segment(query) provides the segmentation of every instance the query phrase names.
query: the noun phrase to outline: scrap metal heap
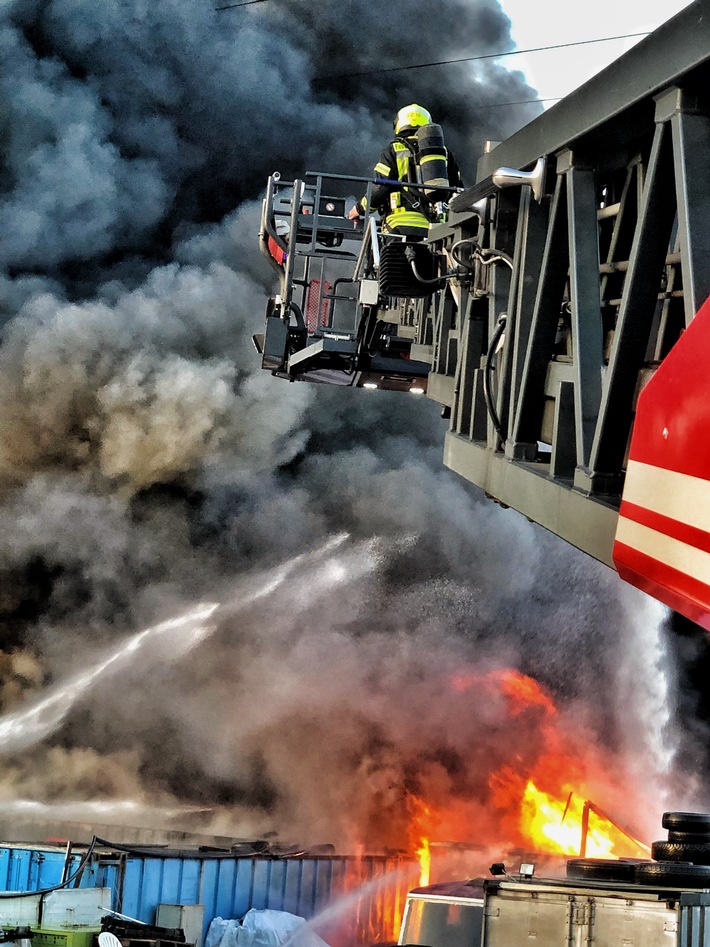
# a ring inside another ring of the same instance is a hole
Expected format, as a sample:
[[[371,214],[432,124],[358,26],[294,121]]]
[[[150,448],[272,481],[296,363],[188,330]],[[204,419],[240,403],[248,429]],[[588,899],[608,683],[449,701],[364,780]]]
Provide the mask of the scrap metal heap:
[[[265,368],[282,377],[403,390],[425,390],[449,420],[444,449],[445,463],[503,505],[511,506],[614,569],[627,580],[710,629],[710,312],[710,0],[697,0],[613,64],[479,160],[476,184],[450,199],[448,215],[417,249],[384,238],[372,216],[357,230],[346,216],[346,198],[360,179],[331,177],[326,197],[326,175],[313,174],[314,183],[268,181],[260,243],[281,277],[280,295],[269,300],[265,335],[257,340]]]

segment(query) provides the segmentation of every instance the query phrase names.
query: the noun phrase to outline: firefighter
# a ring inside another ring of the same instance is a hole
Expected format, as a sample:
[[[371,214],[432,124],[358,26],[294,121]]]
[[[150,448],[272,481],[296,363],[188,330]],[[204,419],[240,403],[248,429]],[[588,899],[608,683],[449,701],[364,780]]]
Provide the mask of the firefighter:
[[[434,201],[421,190],[382,184],[373,186],[371,193],[371,207],[380,213],[383,220],[383,231],[411,238],[425,238],[431,222],[437,219]],[[427,110],[415,103],[399,110],[393,124],[395,137],[382,152],[379,160],[374,167],[374,177],[415,183],[418,179],[417,169],[418,151],[417,129],[433,124],[431,116]],[[443,149],[446,155],[446,171],[449,187],[463,187],[457,161],[447,149]],[[366,213],[367,197],[362,197],[349,212],[349,218],[356,221]]]

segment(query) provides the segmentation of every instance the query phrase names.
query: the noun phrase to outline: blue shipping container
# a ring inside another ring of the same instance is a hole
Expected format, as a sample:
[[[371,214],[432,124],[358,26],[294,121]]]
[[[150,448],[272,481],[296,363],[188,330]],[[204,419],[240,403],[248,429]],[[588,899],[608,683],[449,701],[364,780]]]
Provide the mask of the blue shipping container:
[[[324,918],[313,927],[328,943],[368,944],[376,940],[394,939],[407,891],[418,883],[419,867],[413,860],[400,856],[355,856],[277,857],[270,855],[235,856],[201,852],[137,851],[120,847],[95,849],[78,880],[80,887],[110,887],[113,910],[133,919],[154,925],[158,904],[204,905],[204,936],[213,918],[241,918],[251,908],[285,911],[310,920]],[[66,850],[51,846],[11,846],[0,847],[0,887],[6,891],[37,891],[57,885],[78,868],[83,854],[74,852],[65,871]]]

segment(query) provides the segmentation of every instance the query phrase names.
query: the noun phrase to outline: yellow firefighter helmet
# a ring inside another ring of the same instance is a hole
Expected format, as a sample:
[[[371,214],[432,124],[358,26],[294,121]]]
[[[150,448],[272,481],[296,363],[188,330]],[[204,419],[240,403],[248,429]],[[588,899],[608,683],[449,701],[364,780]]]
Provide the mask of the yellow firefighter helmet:
[[[431,124],[432,120],[430,113],[422,107],[416,104],[412,104],[400,109],[396,116],[394,123],[394,128],[395,134],[400,135],[408,129],[412,129],[416,127]]]

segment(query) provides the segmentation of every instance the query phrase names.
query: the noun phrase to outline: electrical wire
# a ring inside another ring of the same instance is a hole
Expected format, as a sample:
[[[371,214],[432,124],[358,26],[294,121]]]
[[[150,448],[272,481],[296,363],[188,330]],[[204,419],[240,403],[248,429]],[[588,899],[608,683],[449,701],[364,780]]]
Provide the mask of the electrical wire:
[[[356,73],[330,74],[319,77],[315,77],[314,81],[324,81],[329,79],[352,78],[357,78],[386,73],[468,62],[559,49],[617,40],[647,36],[650,31],[623,34],[615,36],[535,48],[488,54],[470,57],[388,68]],[[220,11],[242,7],[258,3],[267,2],[267,0],[240,0],[240,2],[226,4],[214,7],[215,11]],[[530,104],[527,102],[519,103],[500,103],[504,105]],[[549,99],[530,100],[536,102],[549,101]]]
[[[457,274],[455,273],[446,273],[431,279],[425,278],[421,276],[416,266],[415,260],[411,258],[410,263],[411,270],[417,281],[426,285],[440,285],[444,282],[449,279],[455,278]]]
[[[404,66],[358,72],[331,74],[315,77],[313,81],[322,81],[349,78],[359,78],[388,73],[412,70],[452,64],[502,58],[517,55],[561,49],[624,39],[641,37],[649,35],[649,31],[645,31],[570,43],[557,44],[543,47],[515,50],[454,59],[415,64]]]
[[[480,245],[475,237],[467,237],[469,238],[464,238],[454,243],[449,252],[451,257],[457,265],[462,266],[468,269],[472,269],[471,262],[461,259],[459,252],[459,248],[464,245],[473,245],[473,251],[471,255],[473,261],[476,251],[480,249]]]
[[[555,102],[559,101],[564,97],[560,96],[561,97],[551,97],[528,100],[522,100],[511,102],[505,102],[482,104],[477,104],[476,108],[499,108],[503,107],[542,103],[547,102]]]
[[[220,6],[213,8],[218,11],[230,9],[238,7],[241,7],[257,3],[266,2],[266,0],[241,0],[241,2],[233,3]]]
[[[512,258],[507,254],[502,251],[496,250],[492,248],[489,249],[479,248],[474,255],[479,259],[482,265],[487,266],[497,262],[502,262],[509,266],[512,271],[514,267]]]
[[[333,79],[365,77],[385,73],[432,67],[441,65],[454,64],[545,51],[624,39],[641,37],[649,35],[648,31],[632,33],[571,43],[482,55],[480,56],[418,64],[356,73],[332,74],[313,78],[314,83]],[[478,108],[497,108],[531,104],[539,104],[552,101],[558,101],[563,97],[549,97],[522,101],[482,104],[478,104]],[[240,2],[213,7],[215,11],[222,11],[260,3],[267,2],[267,0],[240,0]]]

